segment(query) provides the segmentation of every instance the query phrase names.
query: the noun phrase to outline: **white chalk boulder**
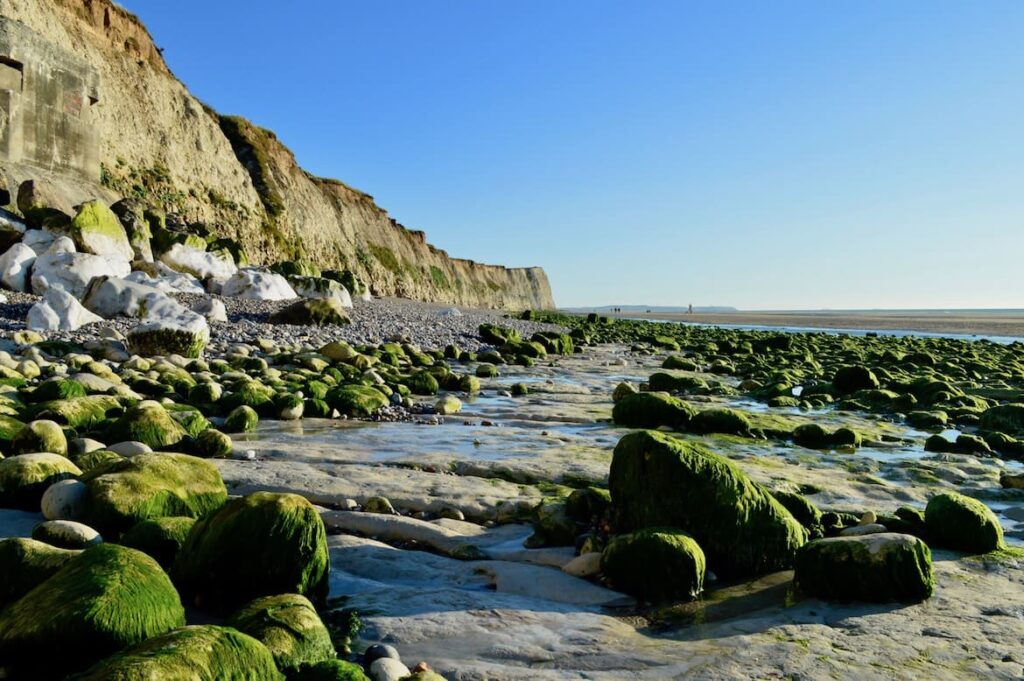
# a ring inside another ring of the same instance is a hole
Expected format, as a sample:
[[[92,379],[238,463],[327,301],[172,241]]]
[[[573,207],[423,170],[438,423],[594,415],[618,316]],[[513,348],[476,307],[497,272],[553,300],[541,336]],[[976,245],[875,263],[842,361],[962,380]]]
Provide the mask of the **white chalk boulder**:
[[[244,268],[237,272],[223,284],[222,293],[224,297],[259,300],[284,300],[293,299],[299,297],[284,276],[266,270],[255,268]]]
[[[59,288],[50,288],[45,293],[42,300],[33,305],[29,310],[26,321],[26,326],[29,330],[40,331],[52,331],[56,330],[73,331],[87,324],[102,322],[102,318],[86,309],[74,296]]]
[[[0,255],[0,281],[5,286],[15,291],[26,292],[30,284],[30,273],[37,254],[28,246],[22,243],[16,243],[2,255]]]
[[[209,252],[190,247],[176,242],[171,248],[160,256],[160,261],[175,271],[189,274],[199,279],[205,279],[210,278],[223,280],[231,277],[239,270],[232,260],[230,254],[225,251]]]

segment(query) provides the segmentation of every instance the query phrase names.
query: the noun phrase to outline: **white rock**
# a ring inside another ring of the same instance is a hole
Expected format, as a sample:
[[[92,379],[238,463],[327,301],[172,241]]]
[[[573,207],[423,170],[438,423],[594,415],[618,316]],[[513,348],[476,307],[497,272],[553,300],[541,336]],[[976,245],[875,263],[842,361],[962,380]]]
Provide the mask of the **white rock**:
[[[47,230],[43,229],[32,229],[26,231],[22,239],[22,243],[32,249],[37,255],[44,254],[58,236]]]
[[[78,299],[84,296],[89,283],[93,278],[101,276],[124,277],[131,272],[129,261],[114,256],[73,253],[59,253],[53,254],[49,252],[36,258],[32,271],[31,281],[33,293],[42,295],[52,288],[62,289]],[[54,242],[54,247],[64,238]]]
[[[90,438],[73,438],[69,443],[69,451],[74,454],[82,454],[103,449],[105,449],[105,445],[100,441]]]
[[[209,253],[178,243],[174,243],[171,248],[160,256],[160,261],[176,271],[187,273],[201,279],[212,277],[216,279],[228,279],[237,272],[237,267],[226,252]]]
[[[76,381],[84,387],[88,393],[94,393],[103,394],[115,388],[115,383],[97,375],[83,372],[72,375],[71,379]]]
[[[33,538],[63,548],[80,549],[102,543],[102,538],[96,530],[84,524],[70,520],[48,520],[35,527],[32,532]]]
[[[152,449],[146,443],[135,441],[126,441],[112,444],[106,449],[122,456],[128,458],[152,452]]]
[[[52,288],[47,290],[42,300],[31,307],[26,320],[26,327],[31,330],[40,331],[50,331],[55,330],[74,331],[84,325],[103,321],[103,319],[82,306],[74,296],[58,288]]]
[[[305,298],[334,298],[340,301],[344,308],[353,308],[352,298],[348,290],[340,283],[332,280],[316,277],[292,277],[290,283],[297,294]]]
[[[398,660],[386,657],[375,660],[369,667],[369,676],[376,681],[396,681],[412,674],[408,667]]]
[[[70,479],[64,479],[48,487],[41,498],[41,509],[44,517],[48,520],[76,520],[81,516],[84,498],[87,492],[87,485],[81,481]]]
[[[83,304],[89,309],[106,318],[121,316],[143,318],[148,310],[158,301],[171,300],[157,288],[148,284],[138,283],[127,278],[105,277],[92,281],[83,299]]]
[[[294,290],[283,276],[264,270],[253,268],[246,268],[240,270],[224,283],[222,293],[223,297],[232,297],[244,299],[267,300],[282,300],[293,299],[298,297]]]
[[[185,308],[175,301],[165,297],[161,299],[153,299],[145,314],[144,323],[127,332],[127,341],[130,351],[145,356],[180,354],[194,357],[199,355],[210,339],[209,327],[204,317]]]
[[[172,293],[177,292],[201,295],[207,292],[200,281],[190,274],[178,272],[161,263],[155,263],[153,269],[157,276],[154,277],[144,271],[137,271],[133,272],[125,278],[131,281],[152,286],[165,293]]]
[[[840,536],[860,536],[874,534],[885,533],[889,531],[885,526],[875,523],[867,524],[855,526],[844,529],[840,532]]]
[[[76,253],[77,249],[73,241],[70,237],[66,236],[55,235],[53,240],[42,255],[54,255],[70,253]]]
[[[576,557],[561,568],[567,574],[578,577],[589,577],[599,574],[601,570],[601,558],[602,554],[599,552],[590,552]]]
[[[192,311],[202,315],[210,322],[218,322],[225,323],[228,321],[226,307],[222,301],[214,298],[206,298],[195,303],[192,307]]]
[[[26,224],[16,215],[4,209],[0,209],[0,230],[9,234],[13,237],[17,234],[25,234],[28,228]]]
[[[21,292],[27,291],[30,283],[29,277],[32,266],[36,258],[36,253],[30,247],[17,242],[2,255],[0,255],[0,281],[5,286],[13,290]]]
[[[461,311],[457,308],[451,307],[453,308],[446,308],[439,311],[438,314],[439,317],[451,317],[462,316]]]

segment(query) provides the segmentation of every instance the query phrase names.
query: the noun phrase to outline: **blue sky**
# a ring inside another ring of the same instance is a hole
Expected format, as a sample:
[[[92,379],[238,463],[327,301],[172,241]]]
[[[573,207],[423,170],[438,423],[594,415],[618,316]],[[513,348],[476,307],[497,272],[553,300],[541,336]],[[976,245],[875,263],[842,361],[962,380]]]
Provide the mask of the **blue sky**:
[[[720,2],[496,1],[264,2],[260,0],[123,1],[146,22],[171,67],[193,93],[223,113],[237,113],[275,131],[310,172],[341,179],[373,195],[395,218],[456,256],[513,266],[545,266],[559,304],[732,305],[746,309],[982,307],[1024,307],[1024,2]]]

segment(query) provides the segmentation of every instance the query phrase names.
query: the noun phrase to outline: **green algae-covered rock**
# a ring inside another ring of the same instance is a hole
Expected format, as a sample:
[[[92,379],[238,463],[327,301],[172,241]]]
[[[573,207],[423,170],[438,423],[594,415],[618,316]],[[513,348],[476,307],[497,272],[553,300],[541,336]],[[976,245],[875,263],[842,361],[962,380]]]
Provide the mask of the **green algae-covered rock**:
[[[654,526],[676,527],[691,534],[705,552],[710,568],[722,578],[749,576],[789,567],[796,549],[807,541],[807,532],[794,517],[763,488],[752,481],[733,463],[698,444],[677,439],[666,434],[652,431],[642,431],[624,435],[615,448],[609,476],[615,530],[623,533]]]
[[[535,510],[534,533],[524,543],[529,548],[537,548],[549,546],[572,546],[579,534],[579,529],[574,519],[567,513],[565,500],[557,499],[548,499],[537,506]]]
[[[918,602],[931,597],[934,587],[934,580],[930,550],[922,540],[909,534],[878,533],[869,535],[820,539],[808,543],[797,552],[795,563],[795,582],[805,593],[825,600],[883,602]]]
[[[697,371],[699,367],[696,362],[686,358],[680,357],[676,355],[670,355],[662,362],[662,368],[680,370],[693,371]]]
[[[481,384],[479,380],[476,376],[466,375],[462,375],[459,380],[458,389],[469,394],[474,394],[479,392],[481,388]]]
[[[174,420],[182,426],[190,437],[195,438],[205,431],[213,426],[210,422],[199,410],[188,408],[184,409],[168,410],[168,412]]]
[[[102,449],[84,453],[71,454],[69,457],[73,463],[81,469],[83,473],[87,473],[101,466],[111,462],[123,460],[123,457],[112,451]]]
[[[248,604],[230,618],[227,624],[257,639],[269,649],[279,670],[290,674],[303,667],[335,658],[335,652],[329,631],[321,620],[313,605],[306,597],[296,594],[286,594],[259,598]]]
[[[797,519],[812,535],[816,534],[820,536],[821,530],[822,513],[818,507],[800,494],[786,491],[772,491],[771,495]]]
[[[329,567],[325,527],[318,513],[306,499],[297,495],[260,492],[229,502],[217,512],[199,521],[191,531],[176,560],[172,573],[183,594],[194,599],[205,607],[230,609],[257,597],[285,593],[299,593],[317,600],[325,595]]]
[[[653,392],[642,392],[624,396],[614,407],[612,413],[614,422],[618,425],[637,428],[653,428],[664,426],[676,428],[686,425],[697,411],[690,405],[665,393]]]
[[[121,545],[140,550],[156,560],[165,570],[170,568],[186,538],[196,521],[195,518],[178,516],[156,518],[142,521],[123,534],[119,541]]]
[[[253,408],[243,405],[232,410],[225,419],[224,424],[224,429],[230,433],[240,433],[249,432],[255,429],[258,424],[259,418],[257,413]]]
[[[684,376],[674,376],[670,374],[662,372],[658,372],[649,376],[648,383],[650,391],[661,391],[690,393],[707,390],[709,385],[702,379],[696,377]]]
[[[912,411],[906,415],[905,420],[912,427],[920,429],[936,429],[945,427],[948,421],[948,415],[942,411]]]
[[[479,330],[480,337],[487,343],[494,345],[499,346],[509,341],[517,341],[522,339],[519,333],[516,329],[502,327],[491,323],[485,323],[480,325]]]
[[[589,523],[596,519],[600,519],[610,505],[611,497],[609,491],[595,486],[573,490],[566,499],[566,513],[573,519],[582,523]]]
[[[1024,404],[1012,403],[987,408],[980,416],[980,427],[986,430],[999,431],[1004,433],[1017,434],[1024,432]]]
[[[451,415],[460,412],[463,406],[461,401],[453,395],[445,395],[436,402],[435,407],[435,412],[440,415]]]
[[[0,507],[9,508],[17,508],[35,511],[39,510],[41,497],[49,486],[61,480],[81,475],[82,471],[69,459],[61,455],[50,453],[34,453],[16,456],[0,460]]]
[[[1002,528],[995,514],[981,501],[957,493],[949,492],[932,497],[927,504],[925,512],[925,522],[929,538],[936,546],[971,553],[984,553],[1004,547]]]
[[[489,363],[480,363],[475,370],[475,375],[480,378],[493,378],[499,375],[496,365]]]
[[[114,462],[92,470],[81,477],[87,488],[81,520],[104,533],[128,530],[141,521],[155,518],[179,516],[201,517],[220,507],[227,500],[227,492],[217,468],[206,460],[183,454],[161,453],[148,453]]]
[[[116,214],[101,201],[91,200],[80,205],[77,212],[70,225],[69,235],[73,240],[79,252],[100,255],[116,255],[128,260],[132,259],[133,251],[126,232]]]
[[[315,325],[344,325],[352,323],[340,300],[336,298],[316,298],[298,301],[270,315],[268,322],[274,324]]]
[[[861,446],[862,439],[860,434],[847,427],[843,427],[838,429],[832,434],[830,438],[832,446],[837,447],[852,447],[856,448]]]
[[[613,403],[617,404],[625,398],[631,395],[637,394],[639,391],[637,387],[631,383],[624,381],[618,384],[613,391],[612,395]]]
[[[416,372],[404,381],[414,395],[436,395],[440,387],[437,379],[428,371],[422,370]]]
[[[230,456],[233,450],[233,443],[229,435],[215,429],[211,428],[202,432],[196,439],[194,445],[195,453],[199,456],[206,458],[226,458]]]
[[[687,430],[699,434],[710,434],[714,433],[723,434],[746,435],[750,433],[751,424],[745,415],[738,411],[726,408],[714,408],[700,411],[692,417],[686,426]]]
[[[11,441],[11,450],[16,453],[24,453],[47,452],[62,455],[67,455],[67,439],[59,424],[50,420],[36,420],[25,425]]]
[[[831,439],[828,433],[820,425],[813,423],[806,423],[796,427],[793,431],[793,440],[795,444],[811,449],[827,449],[831,444]]]
[[[184,610],[170,579],[153,559],[139,551],[111,544],[101,544],[86,550],[68,562],[51,577],[0,613],[0,658],[16,678],[43,678],[82,670],[97,661],[124,648],[184,624]]]
[[[104,395],[91,395],[69,399],[49,401],[35,405],[30,411],[38,418],[48,419],[75,429],[89,429],[103,424],[110,416],[119,414],[122,410],[121,403],[116,397]]]
[[[856,365],[854,366],[848,366],[839,368],[835,373],[832,383],[839,392],[845,394],[851,393],[861,390],[873,390],[879,388],[879,382],[877,376],[869,369],[863,366]]]
[[[232,628],[212,625],[184,626],[135,645],[101,662],[80,677],[79,681],[225,681],[276,681],[285,679],[275,667],[272,655],[259,641]]]
[[[706,567],[704,554],[697,542],[687,534],[672,528],[657,527],[644,529],[633,533],[614,537],[604,551],[601,560],[602,570],[611,588],[630,594],[642,600],[655,602],[696,598],[702,590]]]
[[[381,392],[371,387],[359,385],[341,385],[328,391],[325,401],[334,409],[345,415],[368,418],[372,416],[381,408],[388,404],[388,398]]]
[[[43,382],[34,391],[30,392],[26,395],[26,401],[34,403],[68,399],[86,396],[86,389],[81,384],[74,380],[57,378]]]
[[[154,401],[143,401],[133,406],[107,429],[106,442],[139,441],[156,450],[168,448],[182,441],[188,434],[183,426],[173,419],[169,412],[159,403]]]
[[[20,431],[25,427],[25,423],[7,414],[0,414],[0,442],[6,450],[7,446]]]
[[[354,663],[335,659],[308,666],[289,676],[289,681],[370,681],[370,677],[366,675],[362,667]]]
[[[59,548],[34,539],[22,538],[0,539],[0,573],[3,577],[0,581],[0,610],[7,605],[19,599],[54,574],[70,560],[82,552]]]

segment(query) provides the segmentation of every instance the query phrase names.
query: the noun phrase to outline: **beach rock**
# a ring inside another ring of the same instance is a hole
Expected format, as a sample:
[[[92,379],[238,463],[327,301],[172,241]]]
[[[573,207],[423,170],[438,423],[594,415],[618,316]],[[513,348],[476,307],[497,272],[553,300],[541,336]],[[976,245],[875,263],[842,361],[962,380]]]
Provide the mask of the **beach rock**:
[[[733,463],[698,444],[684,441],[653,431],[642,431],[624,435],[615,448],[609,476],[609,488],[612,498],[614,528],[623,533],[649,527],[674,527],[691,534],[706,554],[709,568],[721,577],[729,578],[754,575],[791,566],[795,550],[807,541],[807,532],[794,517],[763,488],[752,481]]]
[[[337,659],[333,659],[308,666],[289,677],[289,681],[370,681],[370,677],[366,676],[362,667],[356,664]]]
[[[222,506],[227,498],[227,492],[218,470],[208,461],[183,454],[153,453],[113,462],[84,474],[81,479],[88,487],[81,520],[107,534],[127,530],[144,520],[173,516],[201,517]]]
[[[298,593],[319,601],[325,596],[329,567],[324,524],[314,507],[299,495],[259,492],[229,502],[219,510],[196,523],[177,557],[172,572],[183,595],[211,608],[232,608],[258,597],[286,593]]]
[[[396,511],[391,503],[387,498],[379,496],[369,497],[364,505],[363,511],[369,513],[391,515],[395,515]]]
[[[1002,473],[1000,476],[1000,484],[1002,488],[1011,489],[1024,489],[1024,474],[1016,474]]]
[[[588,578],[598,575],[601,571],[602,552],[590,552],[579,555],[569,562],[562,566],[562,570],[567,574],[577,577]]]
[[[20,243],[16,243],[0,256],[0,281],[5,286],[15,291],[24,292],[28,291],[30,286],[30,273],[37,255],[30,247]]]
[[[952,492],[948,492],[932,497],[927,504],[925,512],[925,523],[929,538],[936,546],[971,553],[984,553],[1004,547],[1003,533],[999,520],[991,510],[981,501]]]
[[[1024,433],[1024,404],[1016,403],[988,407],[980,416],[980,427],[986,430],[998,431],[1011,434],[1019,434]]]
[[[369,675],[375,681],[398,681],[411,675],[411,671],[404,664],[397,660],[388,657],[384,657],[376,660],[369,665]]]
[[[750,422],[744,414],[736,410],[725,408],[713,408],[701,411],[691,417],[685,429],[698,434],[728,434],[745,436],[750,434]]]
[[[100,201],[93,200],[85,202],[79,206],[68,231],[79,252],[105,256],[113,256],[129,262],[134,258],[134,252],[122,224],[113,211]]]
[[[91,546],[102,543],[103,539],[96,530],[82,523],[69,520],[47,520],[36,526],[31,533],[33,539],[64,549],[85,549]]]
[[[863,366],[856,365],[842,367],[837,370],[833,378],[832,383],[839,392],[845,394],[851,393],[861,390],[873,390],[879,388],[879,381],[875,374],[869,369]]]
[[[267,271],[253,268],[245,268],[239,270],[224,283],[222,293],[223,297],[257,300],[287,300],[297,298],[297,294],[282,275]]]
[[[27,594],[54,574],[70,560],[79,555],[80,551],[62,549],[33,539],[23,538],[0,539],[0,574],[4,575],[0,583],[0,610]]]
[[[882,533],[888,532],[888,530],[884,525],[877,523],[867,523],[865,524],[859,524],[855,526],[846,528],[840,531],[840,536],[845,537],[851,537]]]
[[[125,547],[104,543],[86,550],[66,564],[46,581],[0,613],[0,657],[9,671],[19,678],[43,678],[82,671],[97,661],[124,648],[185,624],[184,612],[177,593],[167,576],[155,561],[142,553]]]
[[[106,434],[107,441],[120,442],[130,441],[141,443],[155,450],[165,449],[179,443],[187,434],[185,430],[159,402],[149,400],[138,403],[130,408],[107,429]]]
[[[683,401],[661,392],[643,392],[623,396],[615,405],[612,414],[614,422],[619,425],[637,428],[655,428],[662,426],[677,428],[685,426],[696,413],[695,409]]]
[[[33,178],[22,182],[18,189],[16,202],[18,209],[25,218],[27,224],[33,227],[41,227],[49,223],[64,227],[70,223],[71,219],[70,215],[74,212],[72,205],[56,185],[43,179]]]
[[[79,480],[69,479],[64,479],[48,486],[41,498],[40,504],[43,516],[48,520],[76,520],[81,516],[86,492],[86,485]]]
[[[92,280],[82,301],[88,309],[108,319],[118,316],[143,319],[148,310],[159,301],[169,300],[166,295],[155,286],[145,283],[139,283],[130,279],[103,276]]]
[[[132,259],[147,262],[153,262],[153,257],[151,243],[152,233],[148,222],[145,217],[145,206],[141,201],[131,198],[125,198],[111,205],[111,211],[118,217],[131,245],[133,253]]]
[[[304,276],[292,276],[287,279],[296,293],[303,298],[337,298],[344,308],[353,308],[352,300],[349,292],[343,285],[336,281],[322,277]]]
[[[21,243],[29,247],[37,256],[46,252],[57,238],[57,235],[47,230],[39,229],[28,229],[23,236]]]
[[[199,358],[210,337],[209,327],[204,317],[186,309],[175,301],[168,300],[149,308],[146,312],[145,322],[127,332],[127,343],[130,351],[145,357],[170,355],[175,354],[188,358]]]
[[[164,293],[188,293],[198,295],[206,295],[206,289],[200,281],[190,274],[176,271],[159,262],[151,264],[144,264],[146,270],[136,270],[124,278],[130,281],[151,286]],[[141,263],[136,262],[137,266]]]
[[[223,302],[214,298],[206,298],[199,301],[192,306],[191,310],[196,313],[201,315],[206,318],[209,323],[226,323],[228,320],[226,308]]]
[[[199,434],[195,441],[194,450],[195,454],[204,458],[227,458],[232,454],[233,448],[233,443],[231,438],[226,434],[215,429],[210,428]]]
[[[452,395],[446,395],[435,403],[435,412],[440,415],[451,415],[460,412],[462,408],[462,402],[456,397]]]
[[[341,325],[350,324],[351,322],[340,300],[336,298],[317,298],[301,300],[277,311],[268,318],[269,323],[275,324],[312,325],[320,326],[325,325]]]
[[[131,268],[128,260],[109,255],[99,255],[70,252],[53,252],[54,248],[61,246],[59,238],[43,255],[39,255],[34,262],[31,277],[32,292],[38,295],[42,295],[52,288],[62,289],[80,301],[84,296],[91,280],[99,276],[122,277],[129,275]]]
[[[5,250],[22,240],[24,235],[28,230],[28,226],[18,216],[4,209],[0,209],[0,251]],[[0,202],[0,205],[5,205],[9,202]],[[2,192],[0,192],[0,199],[2,199]]]
[[[154,451],[148,444],[138,441],[129,440],[118,442],[105,448],[108,450],[115,453],[122,457],[129,458]]]
[[[169,516],[149,519],[139,522],[121,536],[119,541],[121,545],[140,550],[156,560],[165,570],[169,570],[196,521],[194,517],[180,516]]]
[[[394,646],[387,644],[382,644],[378,643],[370,646],[363,652],[363,663],[368,666],[378,659],[388,658],[399,661],[401,660],[399,652]]]
[[[196,249],[180,243],[174,243],[167,251],[160,255],[159,260],[173,270],[186,273],[201,280],[209,278],[224,280],[231,278],[239,270],[228,253],[222,251],[212,252]]]
[[[388,400],[386,396],[376,389],[360,385],[343,385],[329,390],[325,399],[329,406],[344,415],[368,418],[372,416],[380,409],[388,404]]]
[[[624,381],[619,383],[613,391],[612,396],[613,402],[616,404],[623,400],[626,396],[637,394],[639,391],[637,387],[628,381]]]
[[[271,653],[278,669],[287,674],[291,674],[306,666],[335,658],[335,651],[330,634],[317,613],[313,605],[306,597],[296,594],[285,594],[259,598],[251,602],[229,618],[227,624],[263,643]]]
[[[242,405],[232,410],[225,419],[223,428],[229,433],[240,433],[249,432],[255,430],[259,420],[258,415],[254,409],[246,405]]]
[[[212,625],[193,625],[182,627],[139,643],[104,660],[79,678],[79,681],[125,681],[215,679],[226,681],[281,681],[285,677],[277,671],[270,651],[257,640],[232,628]]]
[[[601,568],[611,588],[634,596],[642,600],[653,602],[696,598],[703,589],[706,565],[704,554],[697,542],[686,533],[670,528],[659,528],[646,529],[612,538],[602,555]]]
[[[60,426],[52,420],[41,419],[33,421],[25,425],[14,437],[11,441],[11,448],[13,452],[23,454],[28,453],[47,452],[65,456],[68,450],[66,437]]]
[[[58,288],[51,288],[44,293],[43,299],[32,306],[29,311],[26,320],[26,328],[36,331],[74,331],[87,324],[102,322],[102,318],[86,309],[78,300],[70,294]]]
[[[795,564],[795,582],[799,588],[808,594],[825,600],[883,602],[918,602],[931,597],[934,586],[931,553],[927,545],[917,537],[905,534],[878,533],[857,537],[838,537],[814,540],[801,548],[797,553]]]

